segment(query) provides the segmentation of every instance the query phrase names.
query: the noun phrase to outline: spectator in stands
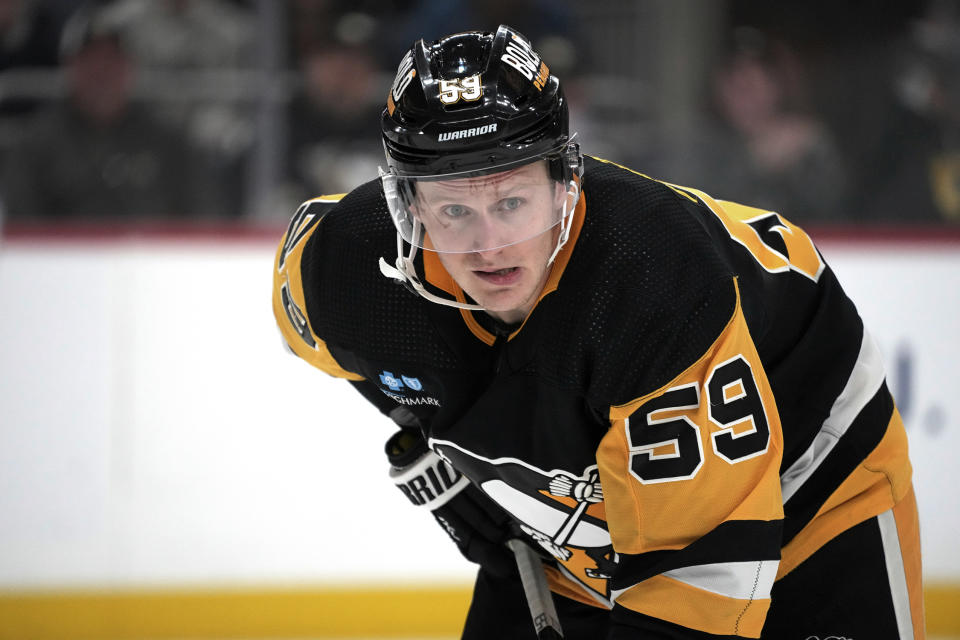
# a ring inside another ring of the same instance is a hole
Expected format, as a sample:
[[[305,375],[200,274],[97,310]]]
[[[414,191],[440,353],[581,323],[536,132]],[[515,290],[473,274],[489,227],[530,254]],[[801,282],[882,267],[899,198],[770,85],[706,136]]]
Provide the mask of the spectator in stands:
[[[698,151],[689,168],[690,174],[678,179],[701,185],[714,196],[748,202],[756,206],[779,211],[799,222],[839,221],[844,214],[842,205],[847,185],[841,156],[830,132],[805,103],[804,72],[792,50],[783,42],[773,41],[757,30],[741,28],[735,31],[732,50],[720,63],[712,79],[714,118],[706,125]]]
[[[850,191],[843,207],[857,223],[877,224],[932,223],[941,220],[933,202],[930,186],[929,159],[937,144],[937,126],[935,120],[906,103],[898,90],[898,73],[900,62],[910,49],[903,27],[889,26],[875,34],[853,32],[846,41],[835,41],[825,47],[817,60],[818,98],[822,112],[838,137],[850,180]]]
[[[924,157],[917,159],[916,170],[921,174],[916,181],[918,189],[928,191],[929,197],[918,197],[916,206],[928,205],[932,211],[931,218],[948,223],[960,223],[960,3],[943,1],[932,3],[924,16],[914,24],[911,36],[913,52],[900,77],[900,94],[904,103],[927,125],[924,129],[927,135],[915,138],[914,142]]]
[[[62,20],[61,16],[36,0],[0,0],[0,72],[12,70],[39,69],[54,69],[59,63],[58,51]],[[10,98],[0,95],[0,116],[17,115],[31,110],[37,106],[36,100],[25,97]]]
[[[291,204],[321,194],[343,193],[352,189],[368,178],[383,162],[379,137],[375,132],[382,108],[382,91],[381,70],[377,67],[369,43],[376,30],[376,21],[368,14],[348,13],[336,20],[312,42],[303,42],[298,61],[302,80],[302,89],[292,100],[289,110],[288,174],[292,182],[289,195]]]
[[[231,186],[225,190],[232,199],[226,206],[237,211],[241,210],[248,162],[255,143],[255,114],[256,96],[244,92],[245,85],[237,83],[257,68],[257,21],[248,3],[225,0],[112,0],[106,7],[111,14],[145,85],[151,87],[149,109],[170,125],[185,131],[192,143],[202,148]]]
[[[256,17],[242,4],[225,0],[116,0],[109,5],[109,10],[129,49],[130,56],[144,76],[154,76],[159,83],[177,82],[175,74],[182,72],[194,73],[190,80],[210,83],[223,82],[225,72],[254,68],[256,52]],[[233,151],[250,143],[249,115],[242,114],[237,105],[226,100],[193,101],[182,95],[177,99],[167,99],[154,106],[158,113],[176,126],[183,126],[197,143],[227,151]]]
[[[840,207],[846,220],[869,224],[931,223],[942,220],[931,197],[929,166],[932,152],[938,148],[938,124],[933,114],[905,101],[900,85],[903,57],[912,55],[911,26],[939,4],[956,13],[956,0],[923,0],[876,3],[811,0],[800,3],[772,3],[765,0],[729,0],[731,24],[749,24],[775,35],[798,53],[808,74],[811,103],[817,117],[830,131],[843,163],[847,186]],[[956,64],[950,74],[956,77]]]
[[[124,219],[133,220],[194,216],[218,213],[217,183],[200,153],[180,132],[161,124],[131,98],[135,69],[118,32],[102,12],[79,12],[65,28],[62,48],[68,93],[66,101],[37,114],[22,141],[5,156],[2,174],[2,195],[8,219]]]
[[[0,0],[0,89],[0,163],[22,137],[26,119],[42,104],[42,90],[49,85],[48,79],[54,76],[59,62],[58,54],[60,33],[65,19],[63,13],[51,9],[48,4],[35,0]]]

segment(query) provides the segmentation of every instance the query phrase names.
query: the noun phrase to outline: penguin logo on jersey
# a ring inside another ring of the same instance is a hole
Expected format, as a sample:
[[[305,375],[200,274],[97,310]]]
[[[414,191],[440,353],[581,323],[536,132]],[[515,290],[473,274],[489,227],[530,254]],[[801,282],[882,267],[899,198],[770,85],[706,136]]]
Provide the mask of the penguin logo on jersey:
[[[580,523],[588,505],[603,502],[602,487],[598,479],[598,472],[594,469],[589,471],[586,478],[575,478],[559,472],[550,479],[547,489],[548,494],[555,498],[574,498],[576,506],[565,518],[561,526],[550,535],[524,524],[520,526],[557,560],[569,560],[572,554],[565,546]]]
[[[449,441],[430,439],[431,446],[438,454],[475,483],[492,499],[518,522],[522,531],[554,558],[565,575],[579,583],[599,598],[608,600],[610,596],[608,583],[617,561],[606,524],[603,506],[603,493],[596,464],[578,472],[540,469],[516,458],[491,459],[469,451]]]

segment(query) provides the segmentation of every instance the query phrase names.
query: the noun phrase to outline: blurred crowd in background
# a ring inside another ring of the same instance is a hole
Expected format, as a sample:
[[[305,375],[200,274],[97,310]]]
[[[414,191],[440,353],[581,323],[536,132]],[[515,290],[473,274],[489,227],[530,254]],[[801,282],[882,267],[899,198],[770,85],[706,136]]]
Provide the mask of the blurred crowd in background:
[[[960,0],[843,1],[685,0],[607,0],[595,3],[545,0],[0,0],[0,217],[8,223],[135,223],[165,221],[285,222],[299,202],[315,195],[344,192],[375,176],[382,159],[378,117],[399,60],[415,39],[508,23],[527,35],[564,83],[583,150],[668,181],[702,188],[712,195],[776,210],[800,224],[960,224]]]

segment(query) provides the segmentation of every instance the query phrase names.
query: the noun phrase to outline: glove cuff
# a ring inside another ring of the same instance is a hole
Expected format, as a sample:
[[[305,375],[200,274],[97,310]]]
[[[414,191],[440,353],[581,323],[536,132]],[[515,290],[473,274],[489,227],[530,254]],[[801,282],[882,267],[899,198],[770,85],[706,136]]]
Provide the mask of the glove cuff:
[[[428,450],[412,464],[403,468],[391,467],[389,474],[392,480],[414,505],[427,508],[431,511],[443,506],[452,498],[469,485],[469,481],[431,450]]]
[[[426,442],[418,432],[412,429],[403,428],[392,435],[385,444],[384,450],[392,467],[399,468],[405,468],[412,464],[424,454],[429,451]]]

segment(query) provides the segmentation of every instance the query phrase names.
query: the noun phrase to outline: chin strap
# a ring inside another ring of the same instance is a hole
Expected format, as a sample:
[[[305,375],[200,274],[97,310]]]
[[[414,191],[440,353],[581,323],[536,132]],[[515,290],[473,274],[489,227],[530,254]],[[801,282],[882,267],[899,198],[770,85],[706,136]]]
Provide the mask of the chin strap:
[[[381,272],[385,277],[399,281],[408,289],[414,293],[431,302],[455,308],[479,311],[486,311],[483,307],[479,305],[460,302],[454,299],[440,297],[430,292],[424,287],[417,274],[414,260],[417,250],[416,245],[411,244],[407,255],[403,255],[403,241],[401,236],[397,233],[397,257],[394,266],[390,265],[382,256],[379,260],[379,267]]]
[[[478,305],[460,302],[454,299],[448,299],[433,294],[424,288],[416,274],[414,264],[406,257],[397,257],[396,266],[392,266],[381,256],[379,263],[381,273],[386,277],[397,280],[404,284],[407,288],[428,301],[447,306],[462,309],[484,311],[483,307]]]

